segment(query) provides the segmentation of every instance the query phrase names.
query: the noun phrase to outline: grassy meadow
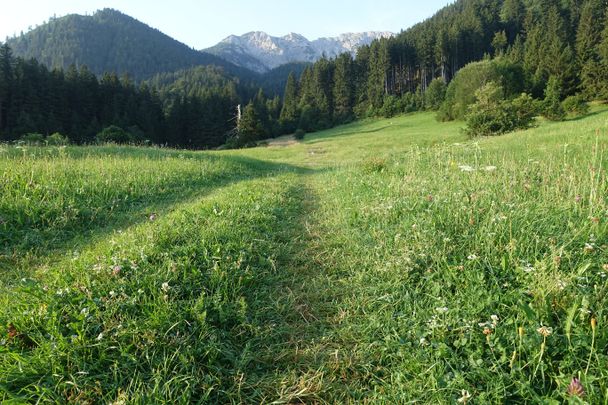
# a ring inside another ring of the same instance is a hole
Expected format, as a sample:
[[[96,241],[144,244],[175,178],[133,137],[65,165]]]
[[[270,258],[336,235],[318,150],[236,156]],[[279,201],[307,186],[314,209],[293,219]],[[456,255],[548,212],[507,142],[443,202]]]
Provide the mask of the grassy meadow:
[[[363,121],[307,136],[305,140],[236,151],[195,152],[125,147],[62,147],[44,148],[0,146],[0,403],[147,404],[151,403],[388,404],[415,403],[608,403],[608,108],[596,105],[587,117],[559,123],[542,122],[535,128],[498,137],[469,140],[461,131],[462,123],[436,123],[433,114],[421,113],[382,120]],[[568,389],[574,376],[581,386]]]

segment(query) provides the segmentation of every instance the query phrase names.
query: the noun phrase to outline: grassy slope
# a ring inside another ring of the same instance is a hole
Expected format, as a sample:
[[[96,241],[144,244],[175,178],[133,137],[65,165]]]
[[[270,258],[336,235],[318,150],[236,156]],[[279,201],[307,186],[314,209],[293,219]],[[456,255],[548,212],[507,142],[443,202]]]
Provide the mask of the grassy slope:
[[[197,153],[115,148],[0,150],[3,195],[0,204],[0,289],[0,324],[13,324],[16,337],[0,336],[0,399],[23,399],[47,402],[126,402],[343,403],[454,402],[467,390],[476,402],[564,400],[571,377],[581,376],[589,403],[601,403],[608,398],[607,310],[608,221],[606,163],[608,111],[598,107],[590,117],[564,123],[542,123],[538,129],[470,142],[459,133],[459,123],[437,124],[430,113],[357,123],[316,134],[297,145],[237,151]],[[553,329],[545,340],[536,330],[543,324]]]

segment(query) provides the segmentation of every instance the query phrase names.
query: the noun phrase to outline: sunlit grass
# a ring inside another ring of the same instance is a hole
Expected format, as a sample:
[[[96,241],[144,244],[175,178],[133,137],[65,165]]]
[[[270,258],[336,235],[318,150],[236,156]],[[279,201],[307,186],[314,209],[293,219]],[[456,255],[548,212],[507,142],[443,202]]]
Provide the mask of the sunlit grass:
[[[602,404],[608,397],[607,353],[608,191],[607,179],[608,111],[598,105],[587,118],[561,123],[541,122],[537,128],[500,137],[470,140],[460,132],[461,123],[439,124],[427,113],[357,123],[308,136],[302,143],[248,150],[204,153],[132,148],[49,148],[22,150],[4,146],[0,152],[2,196],[0,203],[1,279],[0,322],[7,331],[0,333],[0,399],[62,403],[160,403],[408,403],[481,403],[567,401],[584,392],[583,401]]]

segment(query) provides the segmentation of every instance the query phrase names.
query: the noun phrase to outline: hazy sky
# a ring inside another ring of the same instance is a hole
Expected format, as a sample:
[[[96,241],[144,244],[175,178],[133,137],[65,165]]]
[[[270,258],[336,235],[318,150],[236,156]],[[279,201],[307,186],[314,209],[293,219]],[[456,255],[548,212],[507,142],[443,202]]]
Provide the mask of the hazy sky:
[[[117,9],[197,49],[209,47],[231,34],[239,35],[251,31],[265,31],[272,35],[281,36],[293,31],[312,39],[325,36],[334,36],[341,33],[375,30],[398,32],[430,16],[440,8],[450,3],[450,0],[267,0],[165,0],[23,0],[3,2],[0,18],[0,39],[16,34],[42,23],[54,14],[58,17],[71,13],[86,14],[105,7]]]

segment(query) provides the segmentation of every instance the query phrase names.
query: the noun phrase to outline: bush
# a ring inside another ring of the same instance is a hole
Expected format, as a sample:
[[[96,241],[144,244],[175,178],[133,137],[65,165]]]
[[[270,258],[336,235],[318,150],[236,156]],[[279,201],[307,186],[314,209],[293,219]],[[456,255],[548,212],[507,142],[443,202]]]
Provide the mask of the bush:
[[[121,128],[117,126],[112,125],[102,130],[101,132],[97,134],[96,139],[99,143],[106,143],[127,144],[134,141],[133,136],[128,132]]]
[[[522,93],[526,88],[526,77],[523,68],[519,65],[508,61],[504,59],[495,59],[470,63],[460,70],[447,88],[444,102],[439,109],[438,120],[446,121],[465,118],[467,114],[469,107],[476,102],[475,92],[488,83],[493,82],[497,83],[503,90],[504,96],[508,98]]]
[[[435,111],[439,110],[445,99],[447,87],[443,79],[441,78],[437,78],[432,81],[429,85],[425,93],[425,105],[426,109],[430,110]]]
[[[30,133],[23,135],[19,140],[19,142],[27,145],[34,146],[39,146],[44,144],[44,135],[37,133]]]
[[[302,129],[301,128],[296,130],[294,135],[296,140],[302,140],[305,138],[306,132]]]
[[[566,98],[562,103],[562,107],[564,111],[568,114],[572,116],[581,116],[586,115],[589,111],[589,106],[586,102],[584,97],[581,95],[571,96]]]
[[[67,137],[59,133],[54,133],[46,138],[46,144],[50,146],[61,146],[68,145],[69,141]]]
[[[530,127],[536,114],[536,109],[534,101],[529,95],[523,94],[512,100],[504,99],[504,91],[502,87],[493,82],[490,82],[477,91],[475,95],[478,101],[470,107],[466,119],[467,127],[465,130],[469,136],[483,136],[498,135],[518,129],[525,129]]]
[[[390,118],[400,113],[400,102],[399,98],[393,95],[389,95],[384,98],[384,102],[382,107],[380,111],[380,115],[385,118]]]

